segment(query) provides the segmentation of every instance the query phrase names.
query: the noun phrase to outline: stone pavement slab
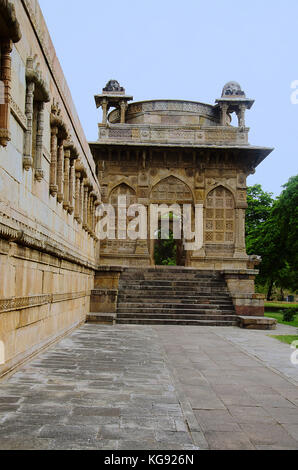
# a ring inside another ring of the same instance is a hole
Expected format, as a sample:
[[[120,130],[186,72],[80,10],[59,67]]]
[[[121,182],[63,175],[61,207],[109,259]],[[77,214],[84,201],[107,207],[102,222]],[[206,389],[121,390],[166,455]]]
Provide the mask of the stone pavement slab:
[[[170,326],[84,325],[26,365],[7,380],[0,382],[0,449],[83,449],[132,450],[136,449],[171,450],[225,449],[298,449],[298,367],[290,363],[290,347],[269,337],[272,332],[243,330],[237,328]]]

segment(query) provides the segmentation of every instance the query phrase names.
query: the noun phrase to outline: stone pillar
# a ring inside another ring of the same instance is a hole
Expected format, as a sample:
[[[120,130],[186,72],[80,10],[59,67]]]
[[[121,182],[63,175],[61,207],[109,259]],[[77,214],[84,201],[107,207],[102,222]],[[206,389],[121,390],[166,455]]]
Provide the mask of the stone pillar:
[[[42,169],[43,142],[44,124],[44,103],[39,101],[38,105],[37,124],[36,141],[36,145],[35,168],[35,176],[36,180],[40,182],[43,178],[44,177],[44,173]]]
[[[84,189],[84,175],[85,174],[81,173],[80,188],[80,206],[79,204],[80,218],[82,225],[84,220],[84,214],[83,216],[84,210],[84,194],[85,196]]]
[[[243,103],[242,105],[240,105],[238,113],[237,112],[238,118],[238,123],[239,127],[245,127],[245,115],[246,107]]]
[[[89,185],[87,181],[84,184],[84,191],[83,210],[83,227],[87,232],[88,230],[88,209],[89,191]]]
[[[58,127],[55,127],[51,128],[51,154],[50,175],[50,194],[54,197],[56,196],[58,191],[57,180],[57,157],[58,135]]]
[[[72,214],[74,211],[74,205],[75,207],[74,201],[75,193],[76,189],[75,186],[76,181],[75,172],[75,158],[71,158],[70,163],[70,172],[69,191],[69,206],[68,210],[69,214]]]
[[[88,194],[88,201],[87,218],[87,222],[88,232],[91,233],[91,213],[92,199],[90,191]]]
[[[0,90],[2,97],[3,102],[0,103],[0,145],[5,147],[10,139],[10,133],[9,129],[10,127],[10,105],[11,83],[11,55],[13,44],[11,40],[7,40],[1,44],[1,74],[0,79],[3,83],[3,90]]]
[[[108,104],[107,100],[103,100],[102,103],[103,118],[102,121],[103,124],[107,124],[107,118],[108,108]]]
[[[238,208],[237,207],[235,211],[236,217],[235,238],[235,250],[234,257],[238,257],[247,258],[246,250],[245,235],[245,209]]]
[[[59,203],[63,203],[63,183],[64,163],[64,151],[63,140],[60,139],[58,143],[57,162],[57,184],[58,188],[57,199]]]
[[[90,195],[90,224],[89,222],[90,228],[90,232],[92,237],[96,236],[95,235],[94,231],[95,213],[95,201],[97,198],[97,193],[96,195],[95,191],[92,191]]]
[[[75,209],[74,218],[79,222],[77,223],[82,223],[81,216],[80,205],[81,207],[81,196],[80,198],[81,192],[81,172],[79,171],[75,171]]]
[[[126,121],[126,117],[127,103],[125,101],[121,101],[120,105],[121,115],[120,119],[120,123],[125,123]]]
[[[68,147],[64,147],[64,171],[63,192],[63,208],[68,211],[69,205],[69,193],[70,173],[70,150]]]
[[[25,133],[24,140],[24,150],[23,165],[25,170],[28,171],[33,166],[32,149],[32,138],[33,116],[33,107],[34,99],[35,83],[31,82],[27,84],[26,97],[25,113],[27,118],[27,129]]]
[[[99,207],[101,203],[99,197],[97,197],[95,202],[94,205],[94,215],[93,230],[95,239],[99,240],[98,239],[96,232],[97,216],[97,214],[96,216],[98,205]]]
[[[228,122],[228,113],[227,115],[228,109],[228,105],[226,104],[222,104],[221,107],[221,118],[220,125],[223,126],[227,126]]]

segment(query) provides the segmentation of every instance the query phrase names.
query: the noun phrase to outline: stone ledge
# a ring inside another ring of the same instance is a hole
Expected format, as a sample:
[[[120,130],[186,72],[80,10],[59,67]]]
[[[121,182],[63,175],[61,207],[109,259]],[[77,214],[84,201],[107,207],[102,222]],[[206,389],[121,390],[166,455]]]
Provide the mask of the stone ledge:
[[[236,294],[231,294],[231,297],[236,300],[239,299],[247,299],[260,300],[264,300],[265,298],[264,294],[252,293],[238,293]]]
[[[93,289],[91,292],[92,297],[93,295],[97,296],[96,295],[100,296],[101,295],[117,295],[118,293],[118,289],[112,289],[105,288],[101,289]]]
[[[225,275],[257,275],[259,274],[259,270],[251,269],[224,269],[220,272]]]
[[[74,300],[90,296],[90,291],[83,291],[74,293],[54,294],[49,294],[35,295],[24,297],[17,297],[6,299],[0,299],[0,313],[8,312],[10,311],[21,310],[44,305],[51,303],[66,302],[64,301]]]
[[[88,314],[86,319],[86,323],[109,324],[113,324],[113,323],[116,318],[116,313],[94,313],[92,312]]]
[[[15,226],[10,226],[5,223],[1,219],[3,219],[2,214],[0,213],[0,238],[12,243],[44,253],[51,255],[55,257],[90,269],[95,270],[97,266],[89,261],[79,258],[75,252],[71,252],[67,247],[52,241],[50,238],[39,233],[37,239],[34,234],[29,234],[22,230],[22,224],[17,223],[16,221],[11,221]]]
[[[95,270],[98,272],[122,272],[124,271],[124,267],[122,266],[100,266]]]
[[[239,327],[245,329],[267,330],[272,330],[276,329],[277,321],[275,318],[260,317],[244,316],[240,316],[238,317]]]

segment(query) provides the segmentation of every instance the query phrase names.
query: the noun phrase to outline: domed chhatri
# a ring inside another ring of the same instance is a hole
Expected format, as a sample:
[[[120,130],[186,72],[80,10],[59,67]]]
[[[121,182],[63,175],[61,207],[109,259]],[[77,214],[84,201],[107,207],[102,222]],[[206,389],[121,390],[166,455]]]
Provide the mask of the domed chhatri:
[[[125,93],[125,89],[124,88],[120,86],[119,82],[116,80],[113,79],[109,80],[105,87],[104,89],[103,87],[103,92],[107,92],[120,93]]]
[[[224,97],[228,97],[230,98],[235,97],[239,98],[240,97],[244,98],[246,97],[245,93],[241,88],[240,84],[238,82],[234,81],[229,81],[224,87],[222,93],[222,98]]]
[[[214,140],[214,127],[225,128],[217,132],[220,142],[224,139],[224,143],[231,139],[236,143],[246,144],[248,131],[245,121],[245,112],[254,105],[254,100],[247,98],[239,83],[235,81],[228,81],[223,88],[221,97],[215,100],[215,104],[208,104],[196,101],[182,100],[160,99],[129,103],[134,97],[126,95],[125,90],[116,79],[110,79],[100,94],[95,96],[95,100],[97,108],[101,107],[103,112],[102,117],[102,122],[99,126],[99,138],[111,136],[117,132],[115,126],[125,124],[126,131],[122,130],[122,134],[129,135],[129,126],[140,126],[139,129],[131,127],[131,133],[135,142],[138,137],[149,133],[156,140],[177,142],[182,137],[183,142],[186,137],[191,139],[193,143]],[[231,125],[233,112],[238,117],[238,129],[242,131],[231,135],[231,128],[235,127]],[[141,128],[143,126],[149,126],[147,130]],[[181,125],[184,129],[182,132]]]

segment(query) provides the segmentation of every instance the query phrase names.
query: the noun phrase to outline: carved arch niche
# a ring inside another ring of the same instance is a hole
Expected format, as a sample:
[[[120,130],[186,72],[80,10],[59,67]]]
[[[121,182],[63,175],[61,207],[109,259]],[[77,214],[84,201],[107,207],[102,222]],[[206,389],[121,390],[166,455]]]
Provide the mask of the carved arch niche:
[[[191,191],[187,184],[181,180],[174,176],[169,176],[158,183],[152,188],[151,195],[151,201],[159,203],[164,203],[168,202],[175,203],[193,203],[193,196]]]
[[[131,187],[125,183],[124,182],[114,187],[116,188],[113,188],[110,194],[109,201],[114,207],[116,207],[118,203],[118,197],[121,196],[126,196],[126,203],[127,207],[133,204],[137,203],[137,198],[135,190]]]
[[[231,245],[235,243],[235,201],[232,192],[223,186],[219,186],[210,192],[207,197],[204,212],[205,228],[204,233],[205,231],[204,237],[205,243],[216,244],[227,244]]]

